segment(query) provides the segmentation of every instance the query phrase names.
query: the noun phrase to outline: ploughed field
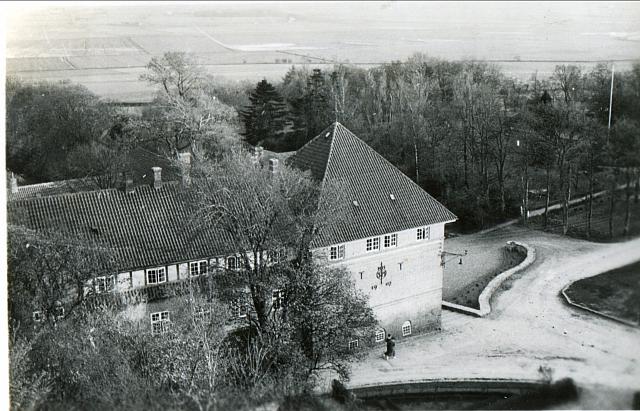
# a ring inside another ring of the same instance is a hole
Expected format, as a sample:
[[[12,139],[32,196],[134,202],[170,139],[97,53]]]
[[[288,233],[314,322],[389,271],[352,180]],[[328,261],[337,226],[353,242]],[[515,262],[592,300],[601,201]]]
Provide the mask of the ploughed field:
[[[640,261],[602,274],[577,281],[569,286],[565,292],[572,301],[595,311],[640,325]]]
[[[329,67],[336,63],[354,64],[364,68],[396,60],[404,60],[416,52],[449,60],[484,59],[499,63],[505,72],[526,80],[536,71],[540,77],[547,77],[558,63],[575,63],[587,68],[599,61],[616,61],[616,70],[631,67],[631,60],[640,55],[640,35],[637,30],[640,7],[631,6],[603,8],[597,5],[556,5],[542,7],[504,4],[460,7],[454,4],[444,4],[381,2],[362,7],[360,3],[321,3],[309,8],[307,4],[283,2],[249,6],[230,4],[176,6],[90,7],[83,8],[53,7],[34,12],[8,15],[6,64],[8,74],[32,81],[70,79],[107,98],[130,100],[150,98],[154,91],[138,79],[140,70],[154,57],[169,51],[192,52],[212,75],[235,80],[280,80],[292,64]]]

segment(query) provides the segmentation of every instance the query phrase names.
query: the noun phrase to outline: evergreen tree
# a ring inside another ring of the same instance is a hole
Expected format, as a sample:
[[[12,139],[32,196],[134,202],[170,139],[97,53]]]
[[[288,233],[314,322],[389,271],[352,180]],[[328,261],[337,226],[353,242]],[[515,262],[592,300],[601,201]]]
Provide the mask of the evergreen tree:
[[[314,137],[335,120],[335,117],[330,96],[330,85],[326,80],[324,75],[320,69],[314,69],[312,75],[308,78],[304,92],[301,96],[290,101],[292,111],[293,133],[294,133],[292,149],[297,149]]]
[[[278,149],[282,148],[286,124],[286,110],[284,101],[276,89],[264,79],[257,84],[256,88],[249,97],[250,105],[240,113],[245,129],[243,136],[248,143],[254,145],[261,145],[268,149]]]

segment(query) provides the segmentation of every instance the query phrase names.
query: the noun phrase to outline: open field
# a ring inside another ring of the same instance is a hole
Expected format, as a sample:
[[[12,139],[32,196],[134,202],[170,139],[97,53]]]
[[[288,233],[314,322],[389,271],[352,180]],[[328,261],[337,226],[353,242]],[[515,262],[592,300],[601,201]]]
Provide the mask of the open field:
[[[592,277],[579,280],[566,289],[566,294],[574,303],[579,304],[598,312],[635,323],[640,326],[640,262],[633,264]]]
[[[291,64],[328,65],[343,63],[367,67],[394,60],[404,59],[417,52],[451,60],[482,59],[497,62],[508,74],[527,79],[536,70],[540,77],[548,76],[556,64],[575,62],[587,68],[599,61],[616,61],[617,69],[629,68],[632,60],[640,57],[640,6],[631,3],[599,4],[477,4],[376,2],[364,5],[359,3],[283,3],[265,4],[218,3],[213,4],[122,6],[71,6],[12,10],[8,16],[6,61],[8,74],[27,80],[51,80],[68,79],[79,82],[100,95],[117,100],[148,99],[154,91],[138,80],[140,72],[151,57],[170,51],[193,52],[211,74],[233,80],[280,79]]]

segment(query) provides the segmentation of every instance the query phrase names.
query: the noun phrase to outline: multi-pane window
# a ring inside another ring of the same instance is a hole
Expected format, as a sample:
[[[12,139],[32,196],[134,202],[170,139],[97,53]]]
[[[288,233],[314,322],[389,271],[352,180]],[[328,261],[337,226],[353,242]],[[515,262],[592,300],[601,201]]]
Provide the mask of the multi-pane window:
[[[411,321],[405,321],[402,326],[402,335],[405,336],[411,335],[412,331]]]
[[[191,262],[189,263],[190,275],[193,276],[197,276],[208,273],[208,264],[206,260],[201,260],[203,261]]]
[[[381,342],[385,340],[385,337],[386,333],[384,329],[379,329],[376,331],[375,338],[375,342]]]
[[[65,314],[65,310],[63,306],[57,306],[54,311],[55,315],[55,319],[58,320],[63,319]]]
[[[209,322],[211,321],[212,313],[212,309],[211,307],[207,305],[202,305],[204,306],[199,306],[195,308],[194,313],[194,317],[198,320],[202,322]]]
[[[279,250],[269,250],[267,253],[267,262],[270,263],[275,263],[282,262],[286,260],[287,254],[286,250],[282,249],[277,249]]]
[[[366,250],[367,252],[377,250],[381,249],[380,248],[380,238],[378,237],[374,237],[366,240]]]
[[[359,340],[356,339],[349,342],[348,347],[349,345],[349,350],[355,350],[359,345]]]
[[[343,243],[342,245],[332,246],[330,248],[330,252],[329,259],[331,260],[335,260],[344,259],[345,255],[345,246]]]
[[[156,312],[151,314],[151,325],[153,334],[160,334],[166,332],[169,328],[170,322],[170,318],[169,311],[163,311],[161,312]]]
[[[94,280],[94,284],[96,293],[104,293],[113,291],[115,288],[116,280],[115,276],[111,275],[112,276],[106,276],[96,277]]]
[[[417,240],[428,240],[430,237],[430,227],[422,227],[417,229]]]
[[[163,266],[158,268],[150,269],[147,270],[147,283],[150,284],[158,284],[163,283],[167,281],[166,270]]]
[[[384,246],[385,248],[396,247],[397,245],[397,234],[392,234],[388,235],[385,235],[384,238]]]
[[[240,301],[241,300],[236,300],[234,304],[237,317],[240,318],[245,318],[247,317],[248,309],[248,304],[245,303]]]
[[[227,269],[231,270],[235,270],[238,269],[238,261],[237,257],[233,256],[229,256],[231,257],[227,257],[226,261],[226,265]]]
[[[283,307],[285,297],[285,293],[284,290],[275,289],[272,293],[272,307],[274,311]]]

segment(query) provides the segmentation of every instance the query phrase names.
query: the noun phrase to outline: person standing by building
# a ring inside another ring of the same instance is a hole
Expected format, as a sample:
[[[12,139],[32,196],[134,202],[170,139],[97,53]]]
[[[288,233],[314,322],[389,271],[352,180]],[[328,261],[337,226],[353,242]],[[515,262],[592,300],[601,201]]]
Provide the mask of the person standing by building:
[[[385,339],[386,345],[386,351],[384,354],[385,359],[388,360],[390,356],[391,359],[395,358],[395,341],[392,335],[388,334],[387,338]]]

